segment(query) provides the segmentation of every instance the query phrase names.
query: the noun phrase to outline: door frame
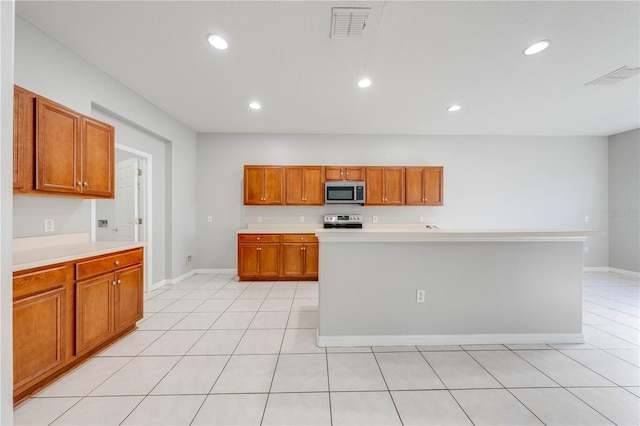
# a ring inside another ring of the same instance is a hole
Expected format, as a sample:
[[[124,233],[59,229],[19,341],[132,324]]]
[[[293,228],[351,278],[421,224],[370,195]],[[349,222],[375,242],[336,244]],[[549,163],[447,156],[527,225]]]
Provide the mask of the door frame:
[[[143,175],[142,184],[144,187],[144,209],[142,209],[142,223],[145,240],[144,251],[144,291],[148,292],[153,282],[152,277],[152,262],[153,258],[152,254],[153,250],[152,237],[152,192],[152,155],[143,151],[120,144],[116,142],[115,148],[140,157],[145,160],[140,165],[143,170]],[[91,199],[91,241],[95,243],[97,234],[97,218],[96,199]]]

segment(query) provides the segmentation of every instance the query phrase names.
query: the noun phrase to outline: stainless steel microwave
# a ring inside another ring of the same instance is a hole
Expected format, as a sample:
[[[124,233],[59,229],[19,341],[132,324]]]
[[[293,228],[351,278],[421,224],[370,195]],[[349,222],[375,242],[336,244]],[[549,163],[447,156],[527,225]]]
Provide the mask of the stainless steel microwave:
[[[325,182],[325,204],[359,204],[361,205],[365,203],[365,182],[361,181],[332,181],[328,182]]]

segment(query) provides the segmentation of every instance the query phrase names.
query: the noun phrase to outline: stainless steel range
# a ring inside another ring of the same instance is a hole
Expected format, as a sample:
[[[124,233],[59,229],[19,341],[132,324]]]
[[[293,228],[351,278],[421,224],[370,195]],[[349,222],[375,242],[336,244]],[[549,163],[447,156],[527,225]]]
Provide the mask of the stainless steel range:
[[[324,228],[340,228],[361,229],[363,226],[363,215],[342,215],[330,214],[328,215],[324,215]]]

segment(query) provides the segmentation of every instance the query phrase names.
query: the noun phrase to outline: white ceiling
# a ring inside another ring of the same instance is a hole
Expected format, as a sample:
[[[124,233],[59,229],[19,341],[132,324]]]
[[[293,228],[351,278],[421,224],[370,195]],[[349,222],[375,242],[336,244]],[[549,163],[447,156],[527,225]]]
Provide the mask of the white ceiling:
[[[640,66],[640,10],[638,1],[531,1],[484,2],[480,1],[359,1],[355,2],[313,1],[67,1],[17,1],[16,13],[197,132],[316,133],[346,134],[609,135],[640,127],[640,75],[611,86],[586,86],[588,82],[623,66]],[[372,14],[365,38],[336,40],[329,37],[332,6],[372,6]],[[551,47],[539,55],[527,57],[521,53],[529,44],[544,39],[552,40]],[[222,34],[230,44],[226,52],[210,48],[205,37],[210,33]],[[355,82],[365,74],[374,82],[370,89],[359,89]],[[248,103],[258,99],[264,107],[259,111],[249,110]],[[456,113],[446,112],[446,107],[457,102],[464,108]]]

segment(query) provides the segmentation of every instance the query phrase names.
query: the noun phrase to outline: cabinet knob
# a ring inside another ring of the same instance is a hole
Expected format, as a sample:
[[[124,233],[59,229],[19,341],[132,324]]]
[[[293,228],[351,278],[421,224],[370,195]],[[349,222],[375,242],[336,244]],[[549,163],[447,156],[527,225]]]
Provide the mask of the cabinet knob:
[[[112,284],[113,285],[115,286],[117,283],[117,281],[113,281]]]
[[[117,282],[119,285],[121,283],[121,279],[118,279]]]
[[[79,181],[77,182],[78,186],[83,186],[83,182]]]
[[[257,237],[257,240],[260,240],[260,237]]]
[[[85,181],[83,184],[84,186],[88,186],[88,182]]]
[[[115,265],[119,265],[120,263],[119,259],[118,261],[117,259],[114,263]]]

